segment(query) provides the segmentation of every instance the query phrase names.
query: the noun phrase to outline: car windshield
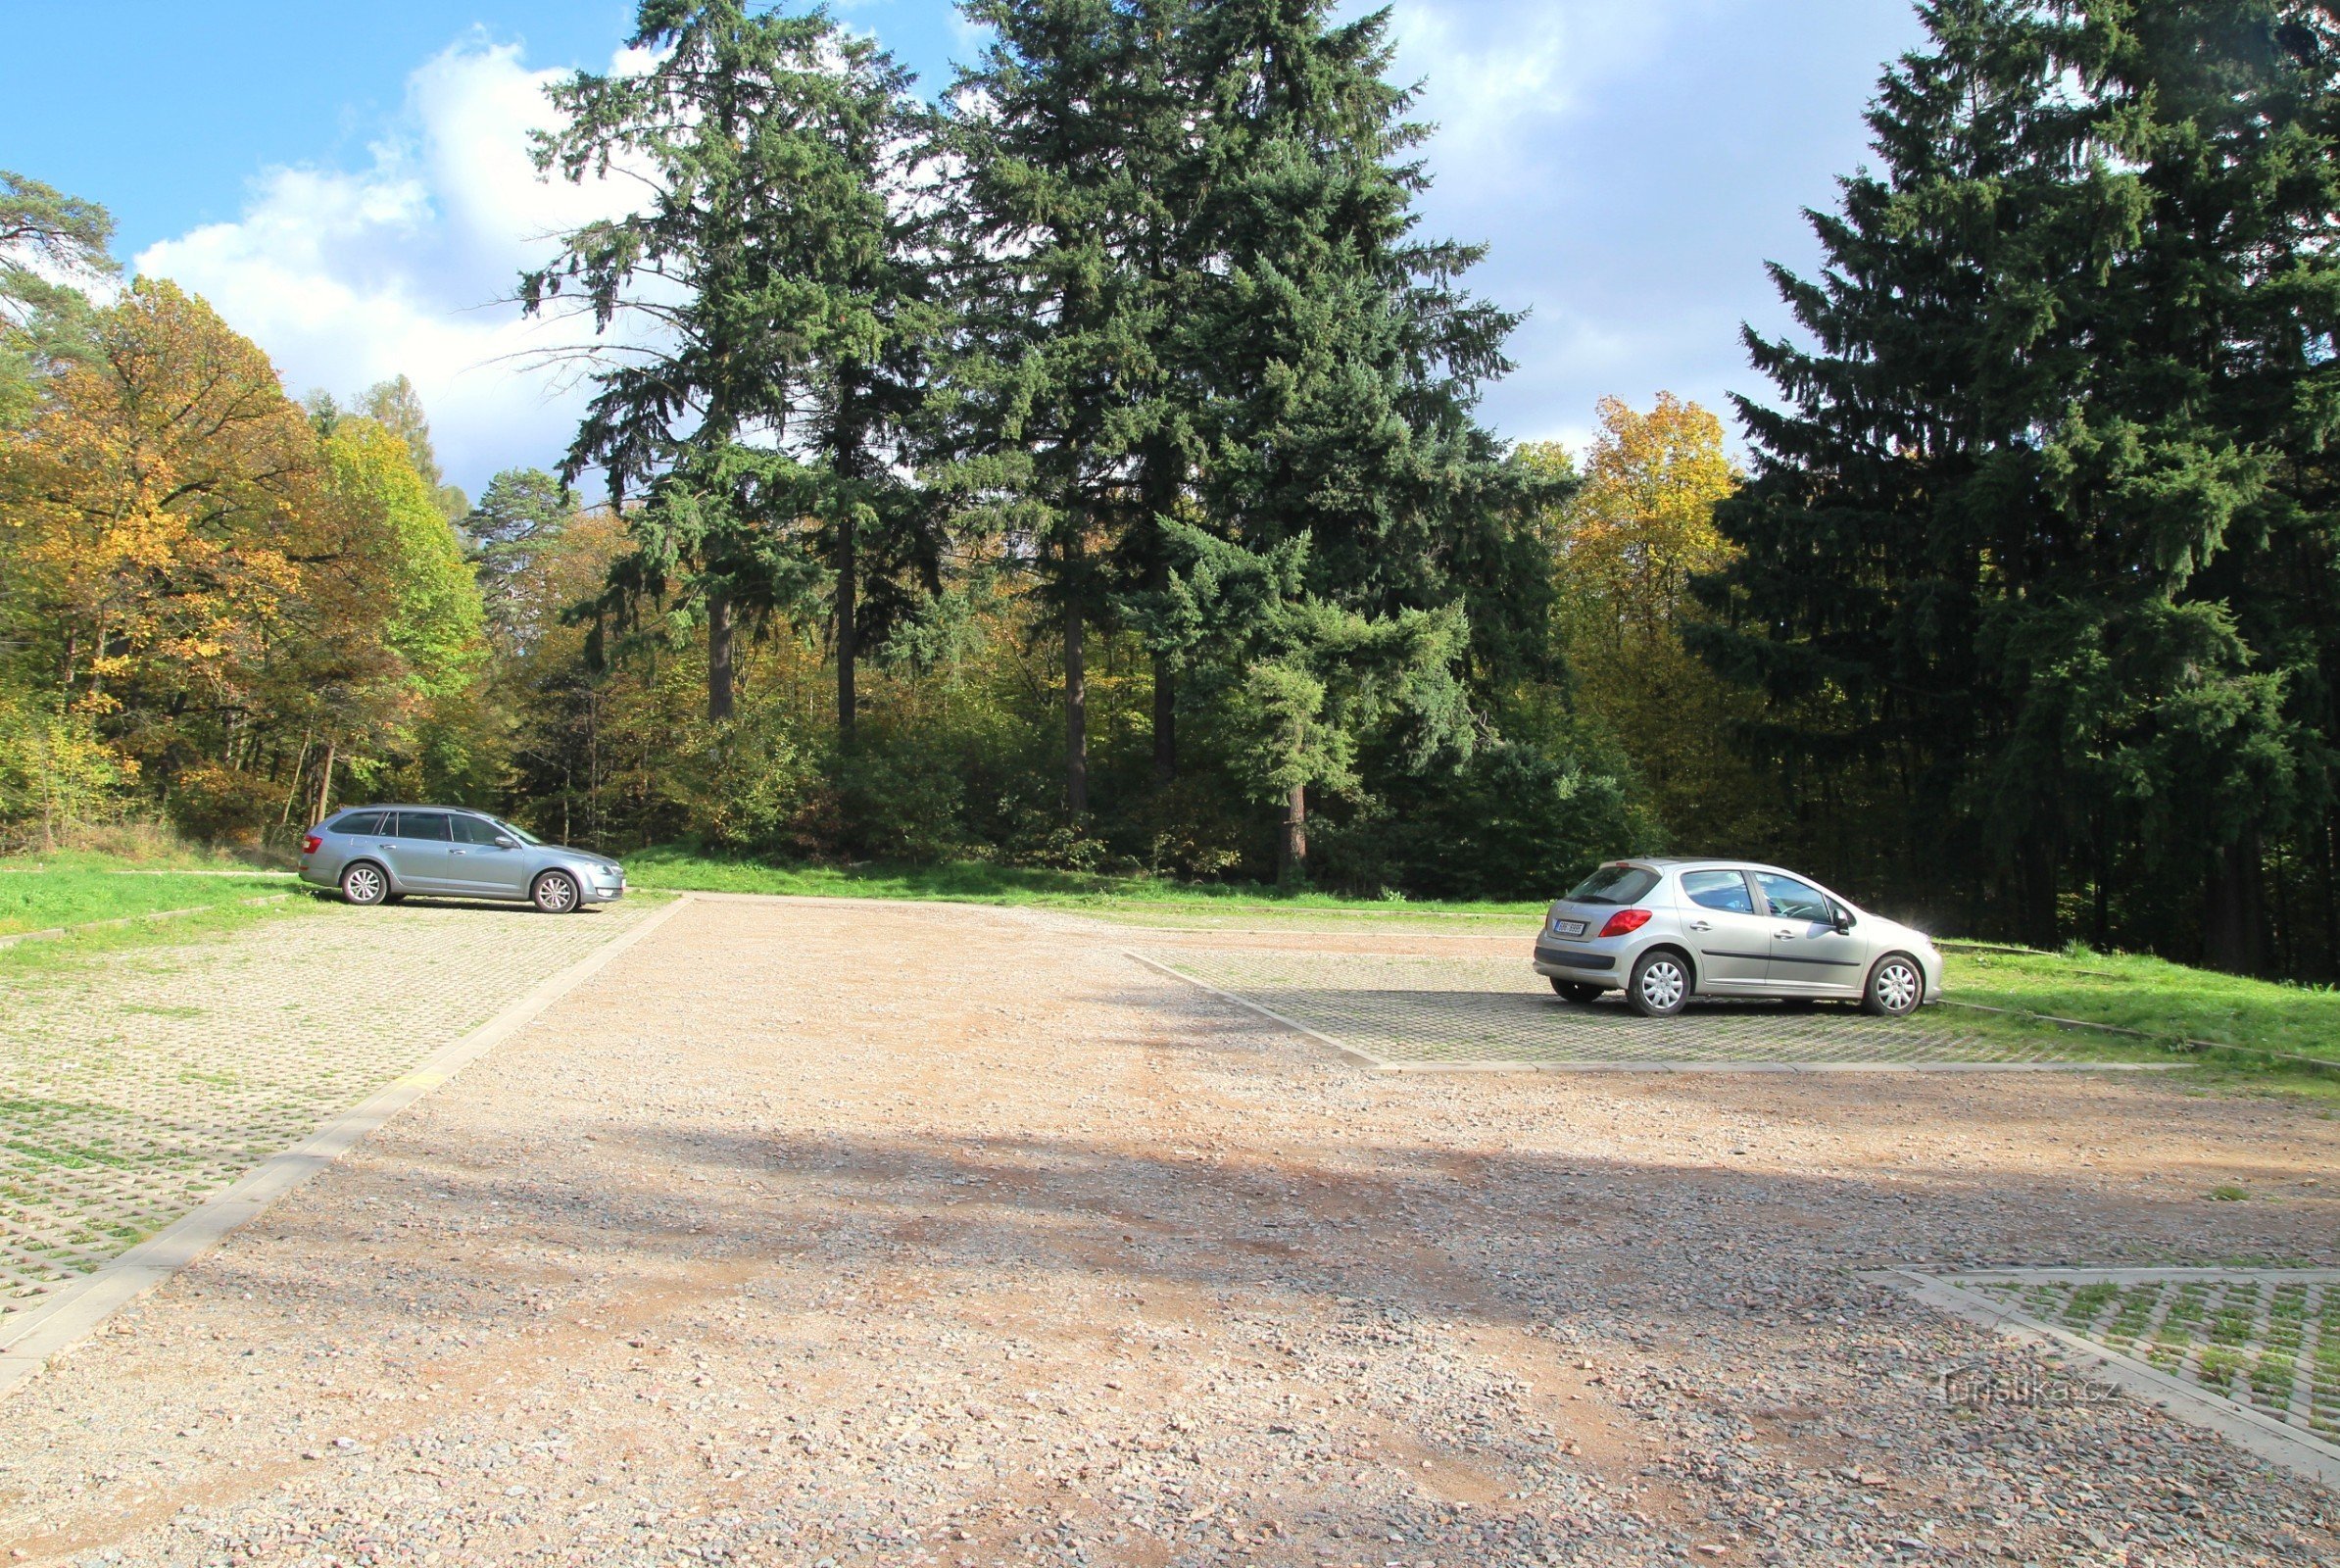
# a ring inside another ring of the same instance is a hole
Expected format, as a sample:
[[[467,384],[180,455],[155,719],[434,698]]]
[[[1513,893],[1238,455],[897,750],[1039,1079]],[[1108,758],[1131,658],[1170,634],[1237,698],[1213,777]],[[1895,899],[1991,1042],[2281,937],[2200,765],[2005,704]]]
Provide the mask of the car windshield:
[[[524,845],[537,846],[543,842],[521,828],[504,819],[491,818],[497,827]]]
[[[1640,899],[1657,884],[1657,874],[1645,867],[1623,863],[1600,866],[1568,896],[1567,902],[1597,905],[1626,905]]]

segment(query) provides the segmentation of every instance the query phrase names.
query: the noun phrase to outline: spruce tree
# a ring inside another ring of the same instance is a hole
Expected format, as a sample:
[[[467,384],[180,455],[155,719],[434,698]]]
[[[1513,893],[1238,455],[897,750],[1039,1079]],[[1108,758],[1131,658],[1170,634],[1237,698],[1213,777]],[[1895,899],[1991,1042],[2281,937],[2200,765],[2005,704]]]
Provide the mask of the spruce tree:
[[[946,142],[961,169],[954,209],[963,251],[961,347],[952,370],[954,442],[962,482],[1011,496],[1018,505],[1013,526],[1032,538],[1045,598],[1061,626],[1067,811],[1077,820],[1090,810],[1085,640],[1092,625],[1112,620],[1131,582],[1159,582],[1166,564],[1158,521],[1179,510],[1191,462],[1191,377],[1180,357],[1180,318],[1199,262],[1191,230],[1197,179],[1191,86],[1181,67],[1198,0],[967,0],[965,17],[995,33],[980,60],[958,76]],[[1176,770],[1173,665],[1165,656],[1155,665],[1155,769],[1163,781]]]
[[[1888,70],[1870,120],[1882,169],[1845,180],[1839,211],[1813,218],[1827,263],[1818,280],[1774,273],[1809,344],[1748,336],[1784,408],[1740,403],[1759,458],[1753,481],[1717,518],[1744,554],[1704,590],[1731,624],[1704,630],[1707,656],[1772,693],[1777,722],[1763,738],[1840,876],[1890,883],[1914,867],[1971,919],[2048,945],[2068,930],[2067,896],[2089,893],[2099,941],[2121,924],[2167,946],[2182,935],[2148,906],[2171,881],[2209,890],[2215,914],[2222,879],[2256,877],[2253,822],[2282,819],[2298,768],[2296,726],[2284,714],[2287,674],[2246,628],[2255,612],[2236,593],[2288,506],[2272,486],[2293,455],[2319,450],[2328,431],[2328,348],[2329,150],[2315,127],[2317,71],[2285,42],[2283,5],[2131,6],[2126,0],[1946,0],[1924,10],[1930,44]],[[2249,942],[2213,937],[2212,956],[2247,966]]]
[[[1190,356],[1203,383],[1198,509],[1210,531],[1267,560],[1300,544],[1301,593],[1324,612],[1297,620],[1322,627],[1328,615],[1355,615],[1417,655],[1444,649],[1490,684],[1539,664],[1546,636],[1549,574],[1532,514],[1552,488],[1504,455],[1472,416],[1479,384],[1509,369],[1501,349],[1518,317],[1470,297],[1458,283],[1481,248],[1418,237],[1414,201],[1429,181],[1413,151],[1429,130],[1407,119],[1413,93],[1389,82],[1388,13],[1338,24],[1325,0],[1254,0],[1206,8],[1191,42],[1208,196],[1196,221],[1212,261],[1189,310]],[[1476,727],[1443,699],[1411,710],[1437,716],[1434,743],[1400,748],[1413,766],[1439,751],[1466,756]],[[1309,784],[1344,781],[1333,772],[1292,782],[1284,799],[1288,871],[1304,875]],[[1425,614],[1453,629],[1454,641],[1409,633]],[[1407,707],[1358,703],[1350,711],[1383,715]],[[1397,686],[1422,690],[1419,669]]]
[[[565,123],[538,140],[538,167],[575,181],[630,164],[651,170],[654,191],[646,210],[566,235],[561,256],[522,278],[522,302],[535,313],[573,293],[605,330],[623,315],[643,327],[636,340],[595,374],[596,393],[565,462],[564,480],[598,465],[616,499],[647,489],[647,504],[630,514],[642,546],[611,582],[612,604],[631,612],[679,584],[707,628],[710,718],[730,714],[732,643],[737,620],[819,605],[834,636],[840,738],[853,733],[856,659],[933,585],[940,548],[928,511],[897,476],[923,391],[923,360],[937,328],[928,209],[912,188],[928,126],[905,73],[870,41],[817,10],[800,16],[730,0],[644,0],[631,46],[656,52],[656,64],[638,75],[580,74],[553,89]]]

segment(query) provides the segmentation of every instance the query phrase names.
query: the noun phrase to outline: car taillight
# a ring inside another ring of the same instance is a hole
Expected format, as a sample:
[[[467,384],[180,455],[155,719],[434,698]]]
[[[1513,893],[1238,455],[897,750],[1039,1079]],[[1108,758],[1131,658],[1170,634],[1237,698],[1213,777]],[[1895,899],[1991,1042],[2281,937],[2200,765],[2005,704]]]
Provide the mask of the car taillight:
[[[312,833],[304,838],[302,849],[303,855],[314,855],[321,846],[322,839],[319,835]]]
[[[1607,920],[1599,934],[1603,938],[1623,936],[1637,930],[1650,920],[1651,910],[1639,908],[1626,908],[1618,911]]]

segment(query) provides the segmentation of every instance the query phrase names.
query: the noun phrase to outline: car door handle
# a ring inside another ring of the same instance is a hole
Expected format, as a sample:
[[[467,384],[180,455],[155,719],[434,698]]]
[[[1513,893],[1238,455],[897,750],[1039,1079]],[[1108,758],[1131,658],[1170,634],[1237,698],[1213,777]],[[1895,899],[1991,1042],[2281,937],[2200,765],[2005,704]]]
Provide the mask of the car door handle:
[[[463,856],[468,853],[465,849],[450,849],[450,857],[458,857]]]
[[[1708,931],[1712,929],[1711,923],[1704,920],[1696,920],[1688,923],[1688,929],[1695,931]]]
[[[1781,940],[1791,940],[1797,935],[1793,928],[1779,930],[1775,932],[1775,938]]]

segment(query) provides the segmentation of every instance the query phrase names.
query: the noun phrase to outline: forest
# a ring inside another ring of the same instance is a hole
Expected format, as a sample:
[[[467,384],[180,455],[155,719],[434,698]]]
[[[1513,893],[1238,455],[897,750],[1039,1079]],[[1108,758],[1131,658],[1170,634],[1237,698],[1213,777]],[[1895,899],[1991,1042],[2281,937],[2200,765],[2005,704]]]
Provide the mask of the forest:
[[[1520,318],[1470,289],[1478,247],[1421,231],[1432,137],[1393,70],[1387,12],[1349,19],[1327,0],[963,0],[982,44],[952,81],[925,84],[827,12],[724,0],[643,0],[639,74],[571,75],[533,153],[548,181],[626,170],[645,192],[637,210],[559,236],[513,287],[521,311],[588,322],[590,402],[569,447],[465,494],[446,482],[410,383],[300,392],[202,299],[120,269],[101,203],[0,172],[0,836],[52,847],[93,823],[154,820],[209,842],[279,850],[330,805],[392,797],[491,807],[550,837],[617,852],[662,844],[789,863],[998,864],[1410,899],[1542,899],[1605,857],[1662,852],[1762,856],[1945,933],[2139,951],[2301,981],[2340,979],[2340,19],[2308,0],[1935,0],[1921,47],[1884,66],[1868,118],[1872,155],[1810,219],[1822,265],[1772,272],[1797,330],[1746,336],[1750,389],[1731,410],[1607,401],[1584,449],[1505,439],[1479,413]]]

